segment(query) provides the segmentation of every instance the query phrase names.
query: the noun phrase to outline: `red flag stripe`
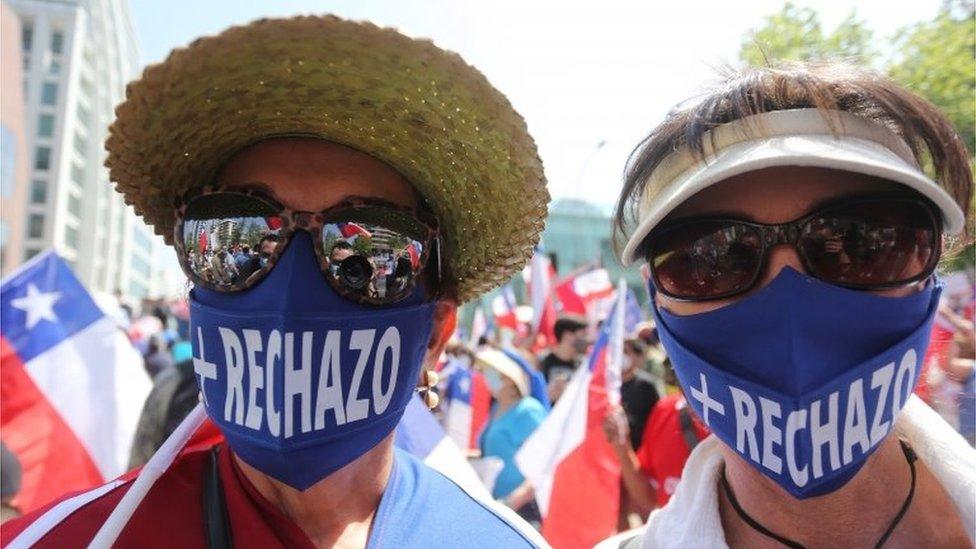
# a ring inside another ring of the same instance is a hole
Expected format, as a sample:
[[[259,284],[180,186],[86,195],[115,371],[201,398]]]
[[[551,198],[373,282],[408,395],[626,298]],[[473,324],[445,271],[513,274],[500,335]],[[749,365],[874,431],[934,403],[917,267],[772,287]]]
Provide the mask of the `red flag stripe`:
[[[18,458],[22,467],[22,487],[13,504],[26,513],[42,506],[65,493],[89,488],[105,481],[83,444],[34,383],[17,353],[8,340],[0,335],[0,432],[4,443]]]

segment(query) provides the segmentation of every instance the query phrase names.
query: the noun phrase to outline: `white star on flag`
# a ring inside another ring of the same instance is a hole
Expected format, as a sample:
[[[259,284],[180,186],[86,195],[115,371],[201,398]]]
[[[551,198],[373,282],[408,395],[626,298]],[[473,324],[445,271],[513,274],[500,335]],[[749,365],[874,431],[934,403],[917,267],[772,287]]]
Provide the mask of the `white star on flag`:
[[[27,315],[26,328],[31,330],[41,319],[55,322],[58,320],[53,310],[53,306],[60,298],[60,292],[41,293],[34,284],[29,284],[26,295],[11,301],[11,305],[16,308],[25,311]]]

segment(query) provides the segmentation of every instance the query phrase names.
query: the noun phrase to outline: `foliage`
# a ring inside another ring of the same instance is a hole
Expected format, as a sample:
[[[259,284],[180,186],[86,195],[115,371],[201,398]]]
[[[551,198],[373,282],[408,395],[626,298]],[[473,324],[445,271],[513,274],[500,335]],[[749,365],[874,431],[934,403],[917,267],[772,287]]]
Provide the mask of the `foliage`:
[[[976,48],[976,4],[958,0],[945,2],[933,21],[921,22],[903,29],[895,36],[895,43],[898,53],[897,57],[888,68],[888,72],[893,78],[938,106],[953,122],[971,153],[976,151]]]
[[[760,28],[749,31],[742,44],[739,55],[740,59],[753,66],[762,66],[777,60],[790,60],[803,61],[833,59],[839,58],[863,64],[871,64],[879,55],[871,46],[873,33],[853,12],[832,32],[825,34],[821,24],[819,14],[811,8],[798,6],[788,1],[779,12],[766,17]]]

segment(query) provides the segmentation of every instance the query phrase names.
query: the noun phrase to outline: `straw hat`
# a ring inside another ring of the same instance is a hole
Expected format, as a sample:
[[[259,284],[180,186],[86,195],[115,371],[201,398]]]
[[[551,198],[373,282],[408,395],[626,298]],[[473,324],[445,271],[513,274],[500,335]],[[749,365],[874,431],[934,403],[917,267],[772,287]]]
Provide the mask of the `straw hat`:
[[[519,365],[502,351],[496,349],[488,348],[478,353],[475,358],[475,363],[483,368],[488,367],[497,371],[502,375],[512,380],[521,395],[524,397],[529,395],[529,382],[525,373]]]
[[[364,151],[394,167],[420,192],[439,219],[445,235],[446,276],[456,282],[459,300],[466,301],[499,285],[525,265],[542,230],[549,200],[542,165],[523,119],[481,73],[453,53],[439,49],[429,41],[411,39],[393,30],[330,16],[306,16],[287,19],[264,19],[197,40],[185,48],[174,50],[164,62],[147,68],[140,79],[130,83],[106,143],[110,176],[128,203],[172,245],[175,199],[188,190],[209,185],[222,165],[237,151],[260,140],[276,135],[306,135],[319,137]]]

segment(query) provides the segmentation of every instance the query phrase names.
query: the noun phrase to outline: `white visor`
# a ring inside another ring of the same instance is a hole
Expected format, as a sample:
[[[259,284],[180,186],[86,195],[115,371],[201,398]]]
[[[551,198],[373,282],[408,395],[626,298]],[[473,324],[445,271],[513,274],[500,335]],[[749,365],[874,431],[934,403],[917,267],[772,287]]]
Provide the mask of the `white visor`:
[[[636,259],[635,253],[646,236],[676,207],[703,189],[737,175],[770,167],[797,166],[827,168],[864,174],[907,185],[933,202],[941,210],[944,232],[955,235],[964,229],[964,212],[947,192],[923,173],[916,163],[907,144],[892,131],[878,124],[845,112],[800,109],[770,112],[747,117],[711,130],[703,138],[705,160],[698,159],[687,145],[666,157],[649,176],[639,208],[639,225],[629,239],[622,255],[623,265],[629,265]]]

